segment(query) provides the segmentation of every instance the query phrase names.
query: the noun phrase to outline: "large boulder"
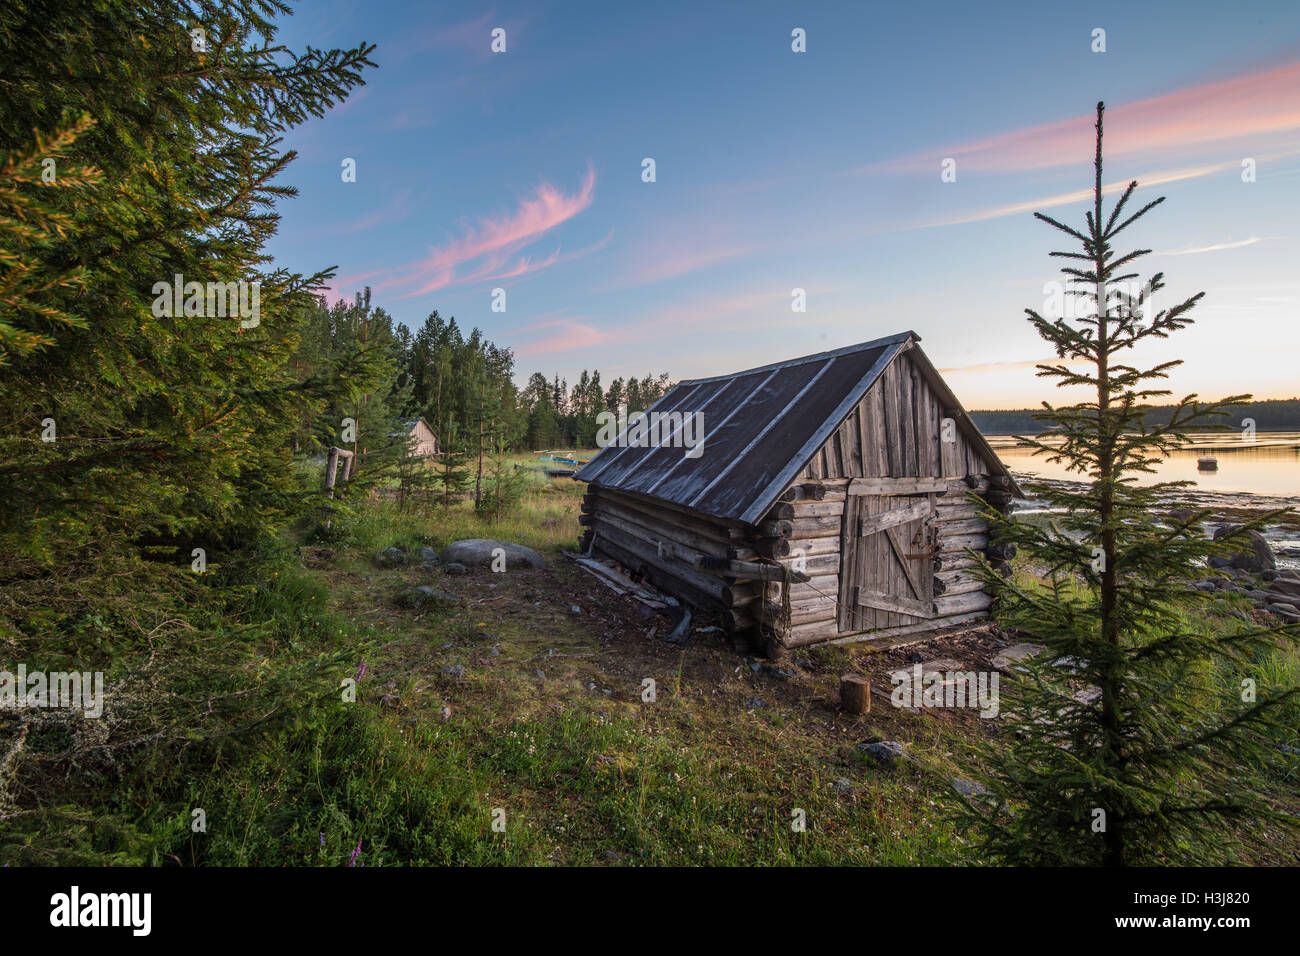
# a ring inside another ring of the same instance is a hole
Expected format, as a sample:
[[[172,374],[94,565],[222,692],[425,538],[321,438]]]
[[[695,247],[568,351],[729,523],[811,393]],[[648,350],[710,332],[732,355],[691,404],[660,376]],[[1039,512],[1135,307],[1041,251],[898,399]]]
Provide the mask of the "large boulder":
[[[1252,530],[1239,535],[1237,541],[1245,547],[1241,552],[1235,553],[1228,559],[1230,567],[1256,573],[1266,570],[1275,570],[1276,564],[1272,550],[1266,539],[1257,531]],[[1214,534],[1214,540],[1218,541],[1235,532],[1240,531],[1242,525],[1228,524],[1219,527]]]
[[[499,549],[504,552],[505,570],[511,571],[526,567],[540,568],[545,566],[543,560],[537,552],[530,548],[517,544],[487,539],[466,539],[451,543],[442,553],[441,558],[444,564],[456,563],[469,567],[491,567]]]
[[[1278,577],[1268,584],[1267,590],[1270,596],[1279,603],[1300,603],[1300,580],[1282,577]]]

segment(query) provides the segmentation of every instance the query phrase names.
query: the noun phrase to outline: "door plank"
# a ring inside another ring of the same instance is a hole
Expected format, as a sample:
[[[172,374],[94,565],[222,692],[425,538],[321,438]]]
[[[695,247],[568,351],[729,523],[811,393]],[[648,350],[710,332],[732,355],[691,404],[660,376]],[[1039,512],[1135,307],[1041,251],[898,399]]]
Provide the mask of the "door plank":
[[[866,495],[870,496],[922,494],[929,493],[941,493],[947,490],[947,482],[940,478],[859,478],[851,480],[847,489],[847,495]]]
[[[925,602],[912,600],[876,591],[871,591],[860,587],[857,592],[857,603],[864,606],[881,609],[923,618],[932,618],[935,614],[934,602]]]
[[[883,531],[898,525],[925,518],[930,512],[928,502],[921,502],[906,508],[888,509],[861,519],[859,533],[863,537]]]
[[[913,560],[908,558],[906,552],[898,538],[896,529],[888,528],[885,533],[888,539],[917,600],[924,600],[929,597],[918,579]]]

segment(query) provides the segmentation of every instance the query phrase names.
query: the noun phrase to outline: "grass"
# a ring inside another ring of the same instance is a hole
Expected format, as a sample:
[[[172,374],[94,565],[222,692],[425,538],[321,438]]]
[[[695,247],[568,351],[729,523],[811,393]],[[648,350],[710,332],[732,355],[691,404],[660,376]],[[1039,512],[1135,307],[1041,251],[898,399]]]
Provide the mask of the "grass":
[[[196,600],[192,617],[119,656],[111,677],[132,690],[106,728],[110,742],[139,739],[113,763],[81,759],[98,753],[92,740],[79,750],[52,737],[47,753],[25,750],[9,808],[0,807],[0,864],[381,865],[619,865],[968,864],[981,862],[942,809],[953,776],[972,776],[968,744],[998,731],[968,712],[880,709],[860,718],[840,713],[835,704],[839,675],[853,670],[879,679],[908,658],[862,645],[825,646],[802,652],[780,672],[753,667],[718,638],[700,635],[686,648],[659,640],[671,622],[639,615],[561,556],[576,547],[582,485],[532,473],[519,507],[493,524],[474,514],[471,502],[404,508],[392,500],[350,502],[323,538],[304,528],[246,568],[230,569],[219,603]],[[453,577],[415,565],[381,570],[372,556],[386,546],[434,548],[467,537],[503,538],[536,548],[548,568]],[[890,769],[877,765],[858,745],[877,738],[900,741],[915,759]],[[1296,680],[1300,666],[1294,652],[1253,662],[1261,683]],[[397,596],[418,583],[432,583],[461,602],[429,608],[403,606]],[[1254,863],[1286,860],[1294,845],[1281,837],[1274,848],[1243,842],[1243,859]],[[1295,780],[1275,777],[1261,782],[1282,804],[1295,800]],[[1224,616],[1188,616],[1188,627],[1226,627]],[[1215,673],[1205,693],[1221,691],[1241,675]],[[930,651],[971,661],[973,645]],[[345,699],[343,679],[355,679],[355,701]]]

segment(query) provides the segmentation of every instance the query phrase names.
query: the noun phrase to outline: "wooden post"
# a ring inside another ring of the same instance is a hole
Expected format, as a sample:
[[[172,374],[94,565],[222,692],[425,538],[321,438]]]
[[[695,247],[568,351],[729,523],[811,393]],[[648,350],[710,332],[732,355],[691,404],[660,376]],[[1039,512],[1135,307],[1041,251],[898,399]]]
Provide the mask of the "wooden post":
[[[327,469],[324,482],[328,497],[334,498],[333,490],[338,480],[345,482],[350,478],[354,453],[337,447],[331,447],[328,453]],[[339,475],[339,460],[343,461],[342,476]]]
[[[327,469],[325,477],[325,488],[328,493],[328,497],[333,497],[333,490],[335,483],[338,463],[339,451],[338,447],[331,447],[328,454],[328,458]]]
[[[870,712],[871,687],[869,679],[856,674],[849,674],[841,676],[841,706],[850,713],[860,715]]]

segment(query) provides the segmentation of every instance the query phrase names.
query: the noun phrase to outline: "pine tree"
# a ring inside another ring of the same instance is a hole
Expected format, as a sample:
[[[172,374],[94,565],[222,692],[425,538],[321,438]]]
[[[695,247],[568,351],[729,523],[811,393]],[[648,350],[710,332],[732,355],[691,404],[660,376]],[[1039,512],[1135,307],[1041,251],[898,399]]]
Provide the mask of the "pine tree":
[[[301,504],[291,456],[299,429],[340,387],[337,382],[299,379],[293,363],[313,290],[330,272],[304,276],[271,267],[264,246],[278,226],[277,202],[294,194],[275,180],[295,157],[279,148],[284,131],[328,110],[359,83],[373,46],[295,53],[274,40],[281,4],[239,0],[218,4],[136,0],[100,5],[71,0],[14,1],[0,6],[0,171],[1,284],[6,306],[0,329],[6,359],[0,369],[0,497],[0,566],[20,571],[12,606],[57,605],[41,626],[55,630],[98,591],[89,578],[112,575],[154,545],[179,549],[188,566],[189,545],[232,549],[275,533]],[[157,283],[171,283],[178,274],[187,282],[259,284],[260,316],[237,316],[202,310],[160,308]],[[32,159],[53,172],[53,181],[33,180]],[[53,419],[56,440],[41,440],[44,420]]]
[[[436,462],[440,488],[440,503],[444,509],[449,509],[460,502],[469,484],[471,473],[467,466],[469,458],[466,444],[456,421],[452,418],[444,427],[445,434],[439,437],[440,454]]]
[[[984,509],[996,537],[1015,546],[1018,557],[1047,570],[1042,583],[998,575],[986,562],[979,573],[997,597],[1000,621],[1031,633],[1044,647],[1002,708],[1013,724],[1003,749],[986,750],[989,797],[964,802],[982,849],[1005,861],[1038,864],[1160,864],[1216,861],[1230,852],[1224,826],[1249,824],[1273,813],[1255,791],[1254,776],[1278,761],[1283,718],[1298,688],[1258,688],[1258,697],[1243,692],[1243,680],[1264,678],[1250,665],[1297,630],[1241,624],[1187,583],[1204,574],[1203,559],[1232,547],[1238,534],[1213,544],[1199,530],[1205,511],[1167,527],[1154,517],[1160,497],[1188,482],[1136,485],[1170,451],[1185,442],[1187,429],[1221,414],[1246,396],[1206,404],[1185,396],[1162,425],[1143,420],[1148,403],[1171,392],[1158,386],[1179,361],[1141,367],[1124,363],[1122,353],[1140,343],[1162,339],[1192,323],[1189,314],[1202,294],[1157,312],[1151,298],[1165,285],[1160,273],[1139,287],[1127,266],[1150,250],[1118,252],[1114,240],[1164,199],[1157,199],[1125,215],[1138,183],[1130,183],[1107,214],[1103,207],[1102,164],[1103,104],[1097,106],[1094,196],[1081,230],[1039,213],[1036,217],[1079,242],[1081,251],[1051,253],[1070,262],[1062,270],[1084,307],[1076,317],[1049,318],[1026,309],[1035,330],[1053,346],[1060,363],[1039,366],[1039,375],[1086,392],[1090,399],[1058,408],[1045,401],[1037,418],[1053,428],[1022,443],[1087,480],[1080,490],[1040,487],[1043,503],[1063,516],[1046,527]],[[1214,616],[1225,622],[1220,628],[1203,623]]]

